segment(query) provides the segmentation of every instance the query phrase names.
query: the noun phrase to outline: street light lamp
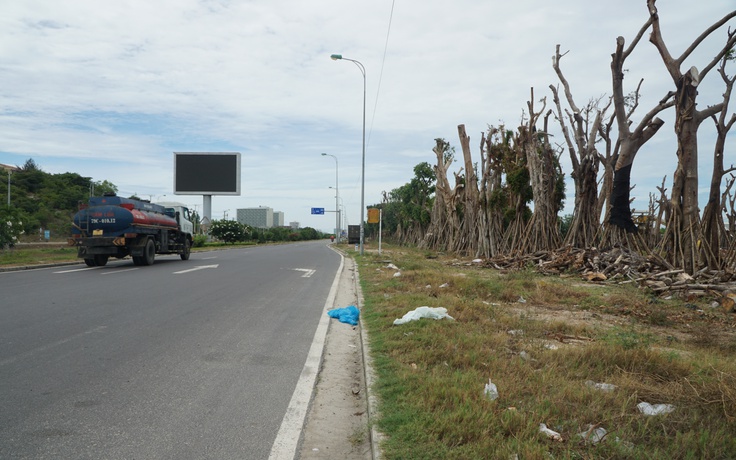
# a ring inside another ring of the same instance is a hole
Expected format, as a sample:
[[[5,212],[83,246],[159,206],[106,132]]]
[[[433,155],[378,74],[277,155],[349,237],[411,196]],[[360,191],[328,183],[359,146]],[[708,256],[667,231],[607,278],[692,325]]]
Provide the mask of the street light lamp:
[[[364,255],[364,221],[365,207],[364,203],[365,197],[365,130],[366,108],[366,73],[364,65],[356,60],[345,58],[340,54],[333,54],[330,56],[332,60],[343,60],[353,62],[360,70],[364,80],[363,103],[362,139],[362,159],[361,182],[360,228],[360,255]]]
[[[329,156],[334,158],[336,166],[336,183],[335,187],[336,193],[336,202],[335,206],[336,218],[336,225],[335,230],[336,234],[335,236],[338,242],[340,241],[340,218],[339,201],[338,203],[339,197],[339,193],[338,170],[338,161],[337,156],[325,153],[321,153],[322,156]]]

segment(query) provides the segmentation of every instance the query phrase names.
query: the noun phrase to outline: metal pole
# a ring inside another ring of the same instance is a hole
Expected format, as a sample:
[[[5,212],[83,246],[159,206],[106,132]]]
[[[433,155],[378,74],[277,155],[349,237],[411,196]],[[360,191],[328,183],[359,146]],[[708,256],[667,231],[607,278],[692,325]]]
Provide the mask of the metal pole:
[[[364,255],[364,237],[365,193],[365,132],[366,110],[366,76],[364,67],[360,64],[363,75],[364,82],[363,101],[363,111],[362,156],[361,198],[361,209],[360,232],[360,255]]]
[[[382,208],[379,208],[379,238],[378,251],[379,255],[381,254],[382,234]]]
[[[338,160],[336,156],[331,154],[321,153],[322,156],[330,156],[334,158],[336,165],[336,184],[335,188],[336,192],[336,210],[335,208],[336,216],[336,228],[335,226],[336,235],[335,236],[338,242],[340,238],[340,231],[341,227],[339,217],[340,212],[339,211],[339,187],[338,172],[339,168],[338,164]]]
[[[11,171],[12,170],[8,169],[8,178],[7,197],[7,207],[10,208],[11,200],[11,188],[10,190],[11,182]]]
[[[360,255],[364,255],[364,239],[365,193],[365,132],[366,110],[366,70],[362,63],[356,60],[345,58],[342,55],[336,54],[331,55],[331,59],[336,60],[344,60],[352,62],[358,67],[361,72],[364,81],[363,102],[362,143],[362,161],[361,184],[361,199],[360,222]]]

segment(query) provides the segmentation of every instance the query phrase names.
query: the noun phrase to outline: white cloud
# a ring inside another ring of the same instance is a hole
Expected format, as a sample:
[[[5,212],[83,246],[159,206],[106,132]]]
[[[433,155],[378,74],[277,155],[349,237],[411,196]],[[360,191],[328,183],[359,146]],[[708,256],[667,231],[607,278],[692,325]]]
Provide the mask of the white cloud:
[[[437,136],[457,145],[457,124],[465,123],[474,143],[488,124],[517,126],[533,86],[536,98],[550,95],[548,85],[557,83],[550,59],[558,42],[567,54],[561,64],[579,104],[610,92],[610,57],[618,34],[630,41],[646,19],[646,1],[592,2],[585,0],[493,2],[428,0],[421,2],[295,1],[133,0],[122,2],[28,0],[0,3],[0,163],[22,164],[30,156],[49,173],[71,171],[117,184],[122,191],[157,196],[172,193],[172,151],[239,151],[243,153],[243,185],[241,197],[214,197],[213,218],[221,217],[225,209],[263,205],[284,211],[286,219],[322,229],[332,228],[332,218],[310,216],[309,207],[334,207],[334,163],[318,155],[325,152],[339,156],[340,190],[352,224],[359,221],[363,76],[351,62],[329,60],[333,52],[361,61],[367,70],[366,204],[380,202],[382,192],[408,183],[418,162],[435,162],[431,149]],[[698,34],[733,8],[732,0],[713,0],[696,4],[679,0],[658,3],[665,39],[673,54],[678,55]],[[675,167],[672,128],[669,122],[637,158],[633,173],[637,196],[647,198],[666,173],[670,178]],[[628,62],[627,88],[644,78],[642,114],[672,86],[655,48],[644,38]],[[713,73],[701,89],[701,105],[717,103],[722,91]],[[726,34],[718,33],[686,65],[703,65]],[[703,181],[707,181],[712,136],[704,126],[702,140]],[[387,29],[393,4],[390,35]]]

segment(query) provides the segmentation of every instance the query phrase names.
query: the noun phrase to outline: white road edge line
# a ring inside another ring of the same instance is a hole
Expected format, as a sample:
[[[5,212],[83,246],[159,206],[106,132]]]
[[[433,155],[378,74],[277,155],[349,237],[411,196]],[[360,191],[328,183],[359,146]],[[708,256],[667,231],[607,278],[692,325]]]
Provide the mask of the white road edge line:
[[[296,456],[298,444],[300,439],[316,379],[318,374],[330,319],[326,312],[333,308],[344,263],[344,257],[340,253],[341,261],[329,293],[304,366],[274,442],[270,453],[269,460],[293,460]]]

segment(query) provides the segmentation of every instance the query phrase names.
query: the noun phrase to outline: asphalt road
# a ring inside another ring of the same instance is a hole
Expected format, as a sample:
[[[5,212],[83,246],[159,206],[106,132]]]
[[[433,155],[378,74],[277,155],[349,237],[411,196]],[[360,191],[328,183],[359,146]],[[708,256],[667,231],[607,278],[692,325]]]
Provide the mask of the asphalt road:
[[[274,246],[195,253],[188,262],[172,256],[158,256],[153,266],[137,267],[130,260],[110,261],[106,267],[89,268],[83,265],[0,273],[0,459],[267,459],[301,372],[341,258],[322,241]]]

